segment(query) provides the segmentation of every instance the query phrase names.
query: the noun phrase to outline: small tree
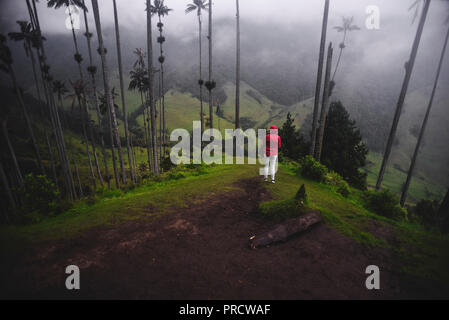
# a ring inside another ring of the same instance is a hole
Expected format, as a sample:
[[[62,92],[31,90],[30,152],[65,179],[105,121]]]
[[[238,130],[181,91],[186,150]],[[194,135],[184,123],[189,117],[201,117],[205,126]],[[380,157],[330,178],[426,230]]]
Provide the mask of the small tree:
[[[279,130],[279,135],[281,138],[282,143],[281,146],[281,151],[284,156],[291,159],[296,160],[306,155],[309,148],[309,144],[305,140],[304,136],[297,130],[294,124],[294,119],[289,112],[287,115],[287,119]]]
[[[325,129],[322,155],[320,161],[330,169],[338,173],[347,181],[356,187],[362,189],[366,189],[366,173],[360,172],[360,168],[365,167],[366,157],[368,153],[368,149],[362,141],[362,137],[359,130],[356,126],[355,121],[350,119],[349,114],[340,102],[333,102],[330,107],[326,122]]]

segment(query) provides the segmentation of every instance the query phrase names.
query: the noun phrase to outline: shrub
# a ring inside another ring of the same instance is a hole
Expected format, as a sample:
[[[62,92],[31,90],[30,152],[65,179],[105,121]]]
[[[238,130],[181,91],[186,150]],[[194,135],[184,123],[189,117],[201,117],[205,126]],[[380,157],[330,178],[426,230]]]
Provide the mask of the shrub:
[[[61,208],[59,200],[59,193],[54,183],[45,175],[41,175],[27,174],[24,178],[22,187],[17,190],[20,199],[22,199],[22,204],[20,210],[23,214],[25,222],[37,222],[43,217],[53,215],[61,212]]]
[[[341,195],[345,197],[349,196],[350,192],[349,186],[347,182],[337,173],[333,171],[329,171],[325,176],[325,182],[330,185],[334,186],[337,188],[337,192],[341,194]]]
[[[37,210],[43,213],[50,212],[53,207],[54,209],[54,204],[58,199],[59,193],[55,185],[48,177],[44,175],[39,175],[29,174],[25,176],[23,183],[23,187],[19,190],[23,198],[23,204],[29,211]]]
[[[347,182],[343,180],[341,180],[337,186],[337,192],[339,193],[344,197],[348,197],[350,193],[350,191],[349,186]]]
[[[351,177],[348,178],[348,182],[354,187],[362,191],[367,190],[367,173],[365,172],[359,171]]]
[[[325,181],[325,177],[327,172],[327,168],[323,165],[315,160],[311,155],[306,156],[300,160],[300,167],[299,171],[302,176],[316,181],[323,182]]]
[[[168,176],[168,180],[177,180],[185,177],[185,175],[181,172],[170,172]]]
[[[385,190],[377,191],[373,191],[369,190],[364,192],[364,196],[366,203],[367,207],[372,210],[379,215],[397,220],[405,219],[407,216],[407,211],[399,205],[399,201],[396,195],[387,189]]]
[[[161,169],[164,171],[168,171],[176,165],[174,164],[173,164],[170,158],[171,157],[164,157],[161,162],[160,165]]]
[[[148,163],[146,162],[142,162],[137,165],[137,175],[142,179],[148,178]]]
[[[410,214],[415,217],[416,220],[424,225],[428,226],[435,225],[438,211],[439,207],[439,202],[435,200],[427,200],[423,199],[418,202],[414,207],[410,208]]]

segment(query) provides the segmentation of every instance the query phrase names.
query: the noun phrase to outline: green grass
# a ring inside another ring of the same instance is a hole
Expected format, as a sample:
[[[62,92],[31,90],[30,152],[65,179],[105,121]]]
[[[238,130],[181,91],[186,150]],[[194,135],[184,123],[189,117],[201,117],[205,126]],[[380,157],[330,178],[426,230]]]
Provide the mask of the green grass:
[[[236,188],[232,183],[255,174],[255,168],[250,168],[246,165],[241,166],[209,166],[205,169],[206,174],[196,174],[187,170],[183,172],[184,178],[167,180],[159,182],[150,182],[142,186],[124,193],[119,190],[105,191],[94,204],[89,204],[88,200],[82,200],[76,203],[74,208],[55,217],[50,217],[37,224],[18,226],[1,226],[0,231],[0,238],[4,244],[16,238],[27,241],[35,241],[71,237],[84,230],[99,226],[106,226],[115,225],[124,221],[142,218],[151,218],[158,214],[162,214],[174,209],[185,207],[190,203],[202,200]]]
[[[153,219],[177,209],[215,197],[230,190],[238,190],[239,186],[234,183],[241,179],[257,177],[259,165],[244,165],[219,165],[205,166],[204,172],[185,167],[177,167],[171,172],[164,173],[161,182],[151,181],[141,186],[126,192],[117,189],[97,194],[97,200],[93,203],[87,199],[78,201],[73,208],[55,217],[49,217],[38,223],[27,225],[0,226],[0,240],[5,250],[12,250],[23,244],[41,241],[75,237],[84,231],[97,227],[116,226],[123,222],[141,219]],[[394,250],[400,271],[441,282],[449,285],[449,277],[446,271],[449,269],[449,236],[444,236],[434,230],[426,230],[421,226],[403,221],[395,221],[373,213],[364,207],[361,191],[351,189],[351,194],[346,198],[338,194],[335,187],[305,179],[297,174],[295,165],[280,164],[276,184],[266,184],[274,199],[260,205],[267,207],[277,203],[286,203],[293,198],[301,185],[305,184],[307,196],[307,207],[319,210],[325,223],[344,235],[365,246],[369,250],[374,247],[379,247]],[[389,229],[396,236],[397,242],[393,245],[377,235],[369,233],[366,229],[373,220]]]

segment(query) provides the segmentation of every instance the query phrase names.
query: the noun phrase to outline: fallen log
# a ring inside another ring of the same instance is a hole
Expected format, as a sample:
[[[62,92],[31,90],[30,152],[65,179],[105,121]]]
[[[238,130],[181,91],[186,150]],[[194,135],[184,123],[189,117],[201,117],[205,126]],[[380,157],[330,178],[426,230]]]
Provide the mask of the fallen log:
[[[321,216],[318,211],[313,210],[308,212],[300,217],[296,218],[289,219],[280,224],[276,225],[273,229],[260,235],[254,236],[250,238],[250,247],[254,249],[258,247],[263,247],[275,242],[286,241],[288,237],[306,230],[313,225],[320,222],[322,220]]]

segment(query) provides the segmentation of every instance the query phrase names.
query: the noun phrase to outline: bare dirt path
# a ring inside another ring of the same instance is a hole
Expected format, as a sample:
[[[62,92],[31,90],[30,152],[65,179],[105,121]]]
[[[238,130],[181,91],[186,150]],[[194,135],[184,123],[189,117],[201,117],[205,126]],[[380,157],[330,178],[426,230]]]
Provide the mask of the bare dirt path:
[[[37,245],[10,261],[2,272],[3,291],[1,296],[27,298],[139,298],[152,299],[253,299],[394,298],[401,294],[397,280],[391,272],[391,253],[385,249],[370,249],[356,243],[324,224],[319,224],[307,232],[278,245],[255,250],[248,249],[249,236],[265,231],[273,226],[272,222],[261,220],[251,214],[261,200],[269,198],[268,192],[258,179],[240,180],[238,185],[246,191],[230,191],[151,221],[135,221],[108,228],[96,228],[75,239],[42,243]],[[365,267],[371,264],[378,265],[382,271],[381,290],[368,291],[365,287]],[[65,289],[65,267],[71,264],[79,266],[81,273],[81,290],[69,291]]]

